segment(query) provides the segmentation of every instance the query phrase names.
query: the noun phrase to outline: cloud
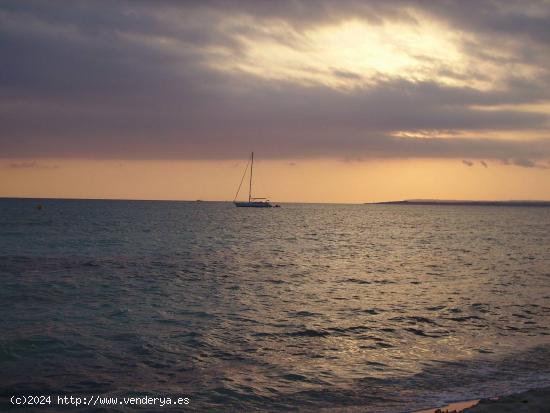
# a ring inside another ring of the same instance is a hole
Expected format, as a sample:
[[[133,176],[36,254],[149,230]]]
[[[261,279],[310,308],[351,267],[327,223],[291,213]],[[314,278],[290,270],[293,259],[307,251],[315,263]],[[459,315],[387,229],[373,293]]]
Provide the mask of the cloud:
[[[462,163],[467,166],[470,167],[474,165],[474,162],[473,162],[469,160],[462,160]]]
[[[536,166],[535,162],[532,161],[532,160],[524,158],[514,158],[512,161],[513,164],[517,166],[519,166],[531,168]]]
[[[12,169],[55,169],[59,167],[58,165],[39,163],[35,161],[23,161],[19,162],[14,162],[9,164],[8,167]]]
[[[505,165],[511,165],[528,168],[532,168],[549,169],[550,167],[547,166],[543,163],[530,159],[523,157],[515,157],[517,158],[503,159],[499,160]]]
[[[37,164],[36,163],[35,161],[22,161],[24,162],[19,162],[8,164],[9,168],[16,169],[22,169],[35,168]]]
[[[362,79],[361,75],[358,74],[353,72],[342,70],[336,70],[336,69],[331,72],[335,75],[340,78],[357,80]]]
[[[36,1],[4,1],[0,7],[0,54],[7,57],[0,67],[0,157],[11,158],[69,157],[135,159],[238,159],[254,148],[264,158],[308,158],[331,157],[355,159],[429,157],[480,160],[509,159],[512,164],[529,167],[550,156],[549,113],[514,106],[520,104],[535,105],[550,101],[550,6],[534,0],[517,5],[485,1],[432,3],[416,1],[293,1],[264,2],[207,0],[202,2],[138,1],[73,2],[69,5]],[[471,63],[462,71],[425,55],[415,57],[431,78],[412,78],[380,72],[367,80],[363,73],[338,65],[302,67],[293,75],[278,79],[245,71],[242,66],[249,61],[250,44],[264,41],[309,54],[307,34],[323,27],[331,27],[354,17],[377,28],[397,24],[418,27],[426,21],[435,22],[455,38],[457,50]],[[499,133],[530,134],[534,139],[498,139]],[[447,131],[444,137],[436,133],[420,138],[412,137],[424,130]],[[325,83],[326,75],[349,86],[341,88]],[[395,136],[397,131],[405,131],[410,136]],[[239,63],[229,71],[230,62]]]
[[[481,160],[480,163],[484,168],[488,168],[488,164],[483,160]]]

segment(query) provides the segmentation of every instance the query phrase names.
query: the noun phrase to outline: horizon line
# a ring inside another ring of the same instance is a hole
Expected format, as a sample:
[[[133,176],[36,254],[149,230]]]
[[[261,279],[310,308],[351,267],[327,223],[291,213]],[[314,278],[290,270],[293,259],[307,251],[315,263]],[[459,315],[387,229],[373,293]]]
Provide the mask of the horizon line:
[[[483,199],[479,200],[471,199],[448,199],[426,198],[409,198],[405,199],[380,201],[366,202],[362,201],[356,202],[341,202],[321,201],[317,202],[305,201],[277,201],[277,203],[288,204],[330,204],[353,205],[376,205],[425,203],[440,204],[444,205],[450,203],[470,203],[474,205],[478,203],[550,203],[550,199]],[[206,202],[229,203],[235,202],[231,200],[216,200],[190,199],[158,199],[136,198],[88,198],[84,197],[80,198],[76,197],[44,197],[40,196],[36,197],[28,196],[0,196],[0,200],[53,200],[108,201],[127,201],[160,202]]]

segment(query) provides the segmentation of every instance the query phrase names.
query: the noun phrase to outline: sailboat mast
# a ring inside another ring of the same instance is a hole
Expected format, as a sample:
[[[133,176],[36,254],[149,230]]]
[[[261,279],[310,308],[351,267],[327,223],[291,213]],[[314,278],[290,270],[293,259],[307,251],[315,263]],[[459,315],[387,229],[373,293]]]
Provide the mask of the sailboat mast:
[[[253,168],[254,156],[254,152],[252,152],[251,155],[251,166],[250,173],[249,190],[249,200],[247,201],[251,202],[251,198],[252,182]]]

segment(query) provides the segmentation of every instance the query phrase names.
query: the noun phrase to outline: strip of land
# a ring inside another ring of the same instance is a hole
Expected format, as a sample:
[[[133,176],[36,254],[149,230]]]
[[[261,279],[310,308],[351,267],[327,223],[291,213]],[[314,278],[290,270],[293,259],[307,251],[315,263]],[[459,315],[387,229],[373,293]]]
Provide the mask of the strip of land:
[[[540,413],[546,413],[550,412],[550,388],[541,388],[496,399],[497,400],[482,400],[474,407],[464,410],[465,413]]]
[[[452,403],[448,405],[442,407],[423,410],[414,412],[415,413],[457,413],[462,412],[473,406],[477,405],[481,401],[478,399],[474,400],[466,401]]]
[[[426,200],[421,199],[417,200],[412,200],[390,201],[371,203],[365,203],[369,205],[424,205],[447,206],[451,205],[458,206],[492,206],[515,207],[550,207],[550,201],[537,201],[521,200],[499,201],[481,201],[459,200]]]
[[[550,387],[537,389],[516,394],[492,399],[473,400],[467,402],[455,403],[439,408],[420,411],[415,413],[546,413],[550,412]]]

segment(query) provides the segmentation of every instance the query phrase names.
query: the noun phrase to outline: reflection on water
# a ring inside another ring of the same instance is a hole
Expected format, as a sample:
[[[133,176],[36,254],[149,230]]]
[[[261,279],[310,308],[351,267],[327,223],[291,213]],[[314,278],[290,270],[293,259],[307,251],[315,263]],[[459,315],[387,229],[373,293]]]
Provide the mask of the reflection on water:
[[[260,210],[237,208],[228,203],[209,203],[98,201],[44,201],[39,211],[31,201],[0,200],[0,310],[2,314],[0,344],[0,398],[15,393],[173,394],[190,396],[192,409],[281,410],[361,406],[371,412],[405,411],[453,400],[468,399],[550,383],[550,208],[528,208],[407,206],[285,205],[279,209]]]

